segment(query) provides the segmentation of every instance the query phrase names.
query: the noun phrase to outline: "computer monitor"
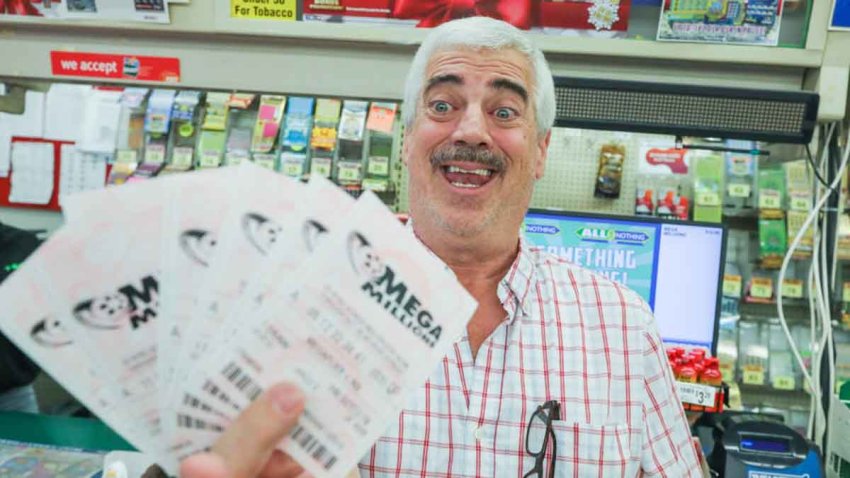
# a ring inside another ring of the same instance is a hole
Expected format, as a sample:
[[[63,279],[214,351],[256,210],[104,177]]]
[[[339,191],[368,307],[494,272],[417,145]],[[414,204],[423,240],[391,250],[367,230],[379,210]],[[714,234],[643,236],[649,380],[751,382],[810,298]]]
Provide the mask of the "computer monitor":
[[[667,346],[704,347],[715,356],[725,252],[726,231],[723,225],[665,220],[649,217],[629,217],[598,215],[561,211],[532,209],[527,214],[522,230],[530,243],[624,285],[638,293],[653,310],[662,339]]]

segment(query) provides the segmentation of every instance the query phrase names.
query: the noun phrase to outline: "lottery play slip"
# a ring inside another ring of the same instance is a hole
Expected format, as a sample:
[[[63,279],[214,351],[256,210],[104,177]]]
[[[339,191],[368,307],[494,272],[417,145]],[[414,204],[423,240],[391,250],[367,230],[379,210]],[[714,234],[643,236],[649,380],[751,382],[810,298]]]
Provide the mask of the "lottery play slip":
[[[303,183],[248,163],[237,166],[173,175],[69,196],[64,205],[66,221],[0,288],[4,316],[0,329],[91,411],[141,451],[154,457],[167,472],[175,474],[181,458],[210,447],[231,422],[266,388],[283,380],[295,383],[305,392],[307,407],[298,424],[278,446],[317,477],[346,476],[399,413],[409,393],[424,382],[471,317],[477,305],[450,271],[369,191],[356,200],[320,176]]]

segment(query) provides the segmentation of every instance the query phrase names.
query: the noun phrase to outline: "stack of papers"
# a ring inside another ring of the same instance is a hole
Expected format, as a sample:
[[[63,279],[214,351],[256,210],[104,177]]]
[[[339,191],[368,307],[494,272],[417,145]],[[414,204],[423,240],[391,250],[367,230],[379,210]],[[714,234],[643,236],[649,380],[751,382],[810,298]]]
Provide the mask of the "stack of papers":
[[[410,391],[421,386],[463,330],[477,305],[451,271],[418,241],[373,194],[366,192],[356,201],[322,177],[305,184],[248,163],[239,166],[193,172],[72,195],[65,199],[67,225],[58,231],[0,287],[0,303],[4,304],[3,332],[91,410],[141,451],[155,456],[168,473],[175,473],[180,459],[212,445],[223,429],[266,388],[281,381],[294,382],[306,393],[305,416],[279,447],[317,477],[342,476],[350,470],[398,415]]]

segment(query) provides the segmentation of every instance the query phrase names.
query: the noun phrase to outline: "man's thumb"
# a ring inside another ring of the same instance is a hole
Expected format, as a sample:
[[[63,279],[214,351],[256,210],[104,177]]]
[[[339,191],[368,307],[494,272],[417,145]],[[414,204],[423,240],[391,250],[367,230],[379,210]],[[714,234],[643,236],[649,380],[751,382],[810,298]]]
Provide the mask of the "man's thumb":
[[[295,385],[284,383],[269,388],[248,407],[239,416],[227,429],[213,447],[212,451],[222,457],[227,464],[232,476],[241,477],[252,477],[257,475],[263,468],[276,447],[295,425],[304,409],[304,395]]]

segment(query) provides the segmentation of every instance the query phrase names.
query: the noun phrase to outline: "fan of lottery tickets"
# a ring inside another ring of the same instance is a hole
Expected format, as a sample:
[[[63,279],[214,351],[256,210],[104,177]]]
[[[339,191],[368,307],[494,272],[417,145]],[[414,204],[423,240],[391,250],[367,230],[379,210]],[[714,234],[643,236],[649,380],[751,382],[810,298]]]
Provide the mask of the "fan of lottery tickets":
[[[279,447],[317,477],[341,476],[355,466],[402,407],[408,393],[423,383],[475,311],[476,303],[447,268],[369,191],[356,200],[322,177],[304,184],[248,163],[238,166],[174,175],[70,196],[63,202],[66,221],[0,288],[3,316],[0,329],[83,404],[140,451],[152,455],[168,473],[175,473],[180,459],[211,446],[228,425],[263,389],[281,381],[291,381],[305,391],[307,407],[299,423]]]

